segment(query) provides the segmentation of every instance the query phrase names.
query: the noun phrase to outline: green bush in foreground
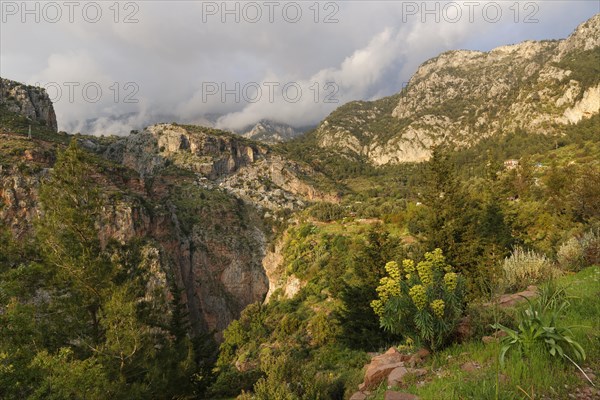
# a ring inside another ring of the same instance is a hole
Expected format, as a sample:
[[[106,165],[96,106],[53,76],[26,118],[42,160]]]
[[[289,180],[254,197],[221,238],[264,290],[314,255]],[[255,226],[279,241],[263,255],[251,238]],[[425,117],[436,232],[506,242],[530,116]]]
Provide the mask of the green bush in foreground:
[[[426,253],[423,261],[419,262],[416,266],[413,260],[404,260],[401,268],[396,262],[391,262],[386,265],[387,276],[381,279],[377,290],[379,299],[372,301],[371,306],[380,319],[381,325],[384,329],[419,342],[433,350],[439,349],[446,344],[453,333],[463,310],[464,289],[465,283],[462,277],[453,271],[453,267],[447,264],[441,250],[437,249],[430,253]]]

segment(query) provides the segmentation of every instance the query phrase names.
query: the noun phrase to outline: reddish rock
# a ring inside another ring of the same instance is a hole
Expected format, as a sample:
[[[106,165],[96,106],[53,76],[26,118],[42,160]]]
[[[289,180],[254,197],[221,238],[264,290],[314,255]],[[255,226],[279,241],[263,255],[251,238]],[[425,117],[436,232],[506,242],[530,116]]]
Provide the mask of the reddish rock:
[[[420,359],[425,359],[430,355],[430,351],[429,350],[425,348],[422,348],[418,350],[416,354],[420,357],[422,358]]]
[[[386,364],[385,363],[379,364],[375,364],[371,363],[367,369],[365,375],[365,379],[364,383],[366,388],[371,388],[377,385],[385,379],[386,379],[391,372],[395,369],[404,365],[403,361],[398,363]]]
[[[499,339],[503,337],[507,336],[507,333],[501,330],[498,330],[490,336],[486,336],[482,337],[482,340],[485,344],[499,342]]]
[[[519,303],[524,302],[526,297],[529,299],[537,296],[537,288],[535,285],[531,285],[524,291],[512,294],[506,294],[501,296],[497,301],[497,305],[503,308],[511,307]],[[484,306],[493,306],[495,303],[485,303]]]
[[[359,392],[354,393],[350,398],[349,400],[366,400],[367,396],[365,393],[359,391]]]
[[[405,375],[409,373],[409,371],[406,367],[402,366],[397,368],[396,368],[389,373],[387,380],[388,386],[393,386],[398,385],[402,383],[405,376]]]
[[[417,366],[415,365],[420,365],[430,354],[429,350],[428,350],[424,348],[420,348],[416,353],[412,355],[408,361],[408,364],[412,367]]]
[[[391,391],[386,391],[384,395],[384,400],[419,400],[419,397],[415,395],[408,393],[397,392]]]
[[[498,339],[492,336],[483,336],[482,338],[482,342],[486,344],[493,343],[495,343],[499,341]]]
[[[416,369],[401,367],[399,367],[390,372],[388,376],[388,386],[400,385],[400,384],[404,383],[404,379],[406,375],[422,376],[428,373],[426,369]]]
[[[368,365],[366,370],[363,389],[372,387],[378,384],[387,378],[391,371],[399,367],[404,366],[404,362],[410,357],[399,352],[396,348],[392,347],[386,353],[373,357],[370,364]]]

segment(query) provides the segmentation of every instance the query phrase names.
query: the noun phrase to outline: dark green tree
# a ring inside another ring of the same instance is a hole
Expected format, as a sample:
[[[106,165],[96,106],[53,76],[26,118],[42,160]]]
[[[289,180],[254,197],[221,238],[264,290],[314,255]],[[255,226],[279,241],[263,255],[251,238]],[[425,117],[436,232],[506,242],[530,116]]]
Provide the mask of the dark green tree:
[[[379,319],[370,306],[370,302],[378,297],[376,290],[381,278],[385,276],[386,272],[384,267],[387,260],[397,259],[403,256],[399,242],[378,226],[367,232],[366,242],[357,252],[352,262],[355,277],[352,282],[347,282],[339,294],[343,304],[339,317],[343,333],[341,339],[350,347],[368,350],[375,350],[382,346],[391,343],[397,336],[384,332],[380,327]]]

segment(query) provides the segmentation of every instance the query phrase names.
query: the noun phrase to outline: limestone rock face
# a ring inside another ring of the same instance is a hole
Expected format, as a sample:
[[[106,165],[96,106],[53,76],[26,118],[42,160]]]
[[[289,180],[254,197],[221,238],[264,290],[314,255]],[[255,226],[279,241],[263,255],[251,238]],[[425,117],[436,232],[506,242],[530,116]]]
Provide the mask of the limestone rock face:
[[[8,79],[0,78],[0,106],[6,107],[7,111],[16,113],[46,125],[56,132],[57,130],[57,122],[56,117],[52,103],[48,95],[44,89],[38,87],[25,85]]]
[[[560,128],[600,113],[600,77],[590,77],[585,65],[597,61],[600,53],[600,13],[579,26],[567,39],[556,41],[528,41],[518,44],[499,47],[488,52],[470,51],[449,51],[422,64],[411,78],[406,88],[396,95],[371,102],[351,102],[337,109],[320,124],[314,133],[320,146],[338,151],[351,157],[358,157],[376,165],[423,161],[429,158],[431,145],[449,143],[459,147],[468,147],[487,137],[523,130],[532,134],[562,133]]]
[[[297,129],[289,125],[268,120],[262,120],[254,125],[246,127],[238,132],[244,137],[250,139],[265,143],[272,144],[288,141],[301,135],[307,129]]]
[[[277,288],[283,287],[287,296],[293,296],[304,284],[293,277],[282,283],[280,246],[268,252],[268,230],[264,222],[279,218],[276,213],[282,209],[295,210],[303,208],[308,201],[318,199],[337,201],[336,196],[318,189],[304,180],[302,176],[316,176],[308,166],[288,160],[265,145],[229,133],[208,128],[170,124],[157,124],[124,138],[115,139],[108,144],[89,138],[79,140],[82,146],[138,173],[140,179],[130,179],[127,185],[141,197],[147,199],[145,203],[133,197],[108,205],[102,225],[103,238],[125,241],[134,237],[150,237],[157,241],[180,288],[194,327],[200,331],[216,330],[219,334],[249,304],[262,301]],[[178,188],[185,181],[191,195],[182,200]],[[201,206],[205,203],[214,204],[209,209]],[[154,209],[148,209],[147,203],[154,204]]]
[[[173,188],[183,181],[169,177],[150,188],[134,175],[125,177],[108,171],[90,176],[99,186],[104,199],[102,212],[97,222],[100,242],[104,247],[111,239],[123,243],[139,239],[149,244],[143,248],[146,269],[148,274],[146,300],[154,303],[154,309],[161,310],[167,324],[171,306],[168,301],[172,296],[170,284],[174,282],[182,292],[181,296],[188,309],[191,325],[195,333],[216,331],[218,340],[221,331],[249,304],[263,301],[270,285],[262,264],[265,255],[266,241],[262,220],[255,209],[220,191],[197,192],[203,196],[190,196],[189,201],[194,202],[212,201],[217,206],[221,200],[226,206],[205,209],[201,216],[192,222],[186,221]],[[21,154],[11,155],[14,166],[0,166],[0,224],[9,228],[18,239],[25,239],[32,234],[34,221],[43,211],[39,203],[39,187],[52,173],[54,158],[48,156],[49,149],[44,147],[46,142],[28,139],[23,136],[0,134],[0,140],[11,140],[16,148],[26,148]],[[19,161],[27,161],[30,168],[18,168]],[[161,159],[149,169],[161,164]]]
[[[316,200],[337,201],[337,195],[322,191],[307,183],[299,177],[319,175],[308,167],[289,160],[273,152],[265,145],[208,128],[182,126],[170,124],[156,124],[139,133],[120,140],[104,149],[98,149],[108,158],[122,164],[139,172],[142,177],[149,177],[171,164],[197,174],[201,186],[213,189],[223,189],[260,209],[269,209],[273,211],[283,209],[297,210],[304,207],[306,200]]]
[[[0,220],[15,233],[18,238],[29,231],[34,219],[38,214],[38,193],[36,189],[39,186],[42,175],[32,175],[24,174],[16,169],[6,169],[0,172],[0,204],[4,206],[0,208]]]

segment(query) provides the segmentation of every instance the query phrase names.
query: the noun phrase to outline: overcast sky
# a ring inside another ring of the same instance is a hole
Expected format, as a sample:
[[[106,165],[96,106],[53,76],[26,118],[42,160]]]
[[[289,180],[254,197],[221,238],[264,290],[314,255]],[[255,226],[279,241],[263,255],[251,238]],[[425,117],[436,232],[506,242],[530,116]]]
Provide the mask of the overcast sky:
[[[401,1],[278,1],[252,2],[168,1],[28,2],[0,0],[0,76],[45,87],[54,101],[60,129],[72,132],[102,134],[123,134],[161,120],[214,125],[227,129],[239,129],[265,118],[299,127],[315,124],[339,105],[352,100],[377,98],[397,92],[421,63],[443,51],[454,49],[489,50],[497,46],[529,40],[565,38],[581,23],[600,11],[598,1],[473,1],[469,2]]]

